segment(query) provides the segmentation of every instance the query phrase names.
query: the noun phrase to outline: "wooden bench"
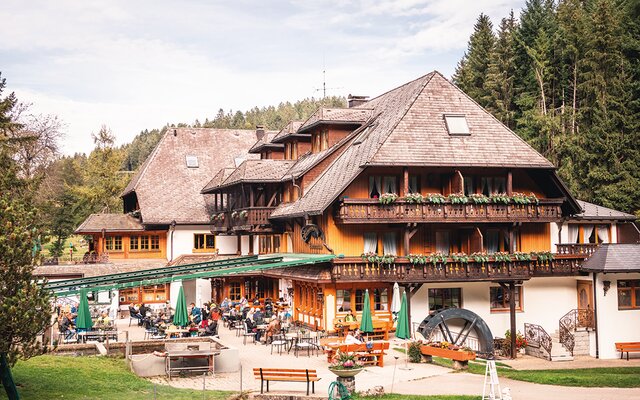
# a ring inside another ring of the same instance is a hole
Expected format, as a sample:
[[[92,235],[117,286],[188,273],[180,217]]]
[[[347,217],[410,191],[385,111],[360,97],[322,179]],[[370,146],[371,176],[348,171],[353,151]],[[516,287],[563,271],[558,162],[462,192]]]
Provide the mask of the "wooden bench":
[[[381,342],[373,342],[370,348],[367,347],[366,343],[358,344],[342,344],[333,346],[329,344],[325,345],[330,349],[327,352],[327,358],[330,363],[337,351],[344,353],[352,353],[356,355],[361,363],[368,365],[375,365],[380,367],[384,367],[384,355],[386,355],[385,350],[388,350],[390,346],[389,342],[379,341]]]
[[[307,397],[309,394],[309,385],[311,382],[312,393],[315,393],[315,382],[321,379],[317,375],[316,370],[310,369],[287,369],[265,368],[254,368],[254,377],[261,380],[261,395],[263,392],[263,385],[266,380],[267,393],[269,390],[269,381],[301,382],[307,382]]]
[[[627,353],[627,362],[629,359],[629,353],[632,352],[640,352],[640,342],[617,342],[616,344],[615,342],[616,351],[618,351],[621,353],[621,357],[620,357],[622,360],[625,352]]]

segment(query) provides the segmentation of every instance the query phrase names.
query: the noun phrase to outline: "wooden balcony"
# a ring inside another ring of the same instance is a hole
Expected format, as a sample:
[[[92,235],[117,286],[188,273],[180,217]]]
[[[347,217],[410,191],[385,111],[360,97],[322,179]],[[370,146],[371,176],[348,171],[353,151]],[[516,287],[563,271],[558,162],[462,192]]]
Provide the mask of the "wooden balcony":
[[[529,261],[519,261],[514,259],[510,262],[496,262],[491,256],[488,262],[482,263],[471,261],[467,263],[455,262],[451,259],[444,263],[411,264],[406,257],[399,257],[392,264],[373,263],[364,261],[360,258],[337,258],[333,260],[332,276],[337,282],[354,281],[376,281],[416,283],[427,282],[501,281],[516,280],[527,280],[533,277],[546,276],[566,276],[577,275],[581,264],[587,256],[580,254],[576,255],[558,254],[552,261],[539,261],[534,257]]]
[[[268,218],[276,207],[249,207],[235,210],[231,212],[223,212],[224,218],[220,219],[219,217],[211,221],[211,231],[215,233],[233,232],[266,233],[273,232],[273,228]]]
[[[557,252],[560,254],[582,254],[590,256],[596,251],[599,245],[594,243],[590,243],[582,244],[572,243],[574,244],[557,244]]]
[[[392,204],[380,204],[377,199],[352,199],[346,198],[341,201],[336,216],[336,222],[345,224],[368,223],[406,223],[433,222],[441,223],[446,222],[548,222],[557,221],[562,217],[561,208],[564,199],[540,199],[538,204],[499,204],[495,203],[485,204],[452,204],[448,201],[443,204],[421,203],[423,204],[408,203],[403,200],[399,200]]]

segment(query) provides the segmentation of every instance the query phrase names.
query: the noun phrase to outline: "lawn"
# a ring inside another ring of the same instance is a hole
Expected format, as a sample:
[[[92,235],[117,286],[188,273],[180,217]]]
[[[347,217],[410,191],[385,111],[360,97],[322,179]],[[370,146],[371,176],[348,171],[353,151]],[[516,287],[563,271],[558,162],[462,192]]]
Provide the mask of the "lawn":
[[[354,396],[351,398],[355,400],[360,399],[365,399],[388,400],[481,400],[482,396],[449,395],[413,395],[391,394],[386,394],[382,396],[372,397],[366,397]]]
[[[606,387],[627,388],[640,387],[640,367],[620,367],[598,368],[574,369],[534,370],[516,370],[512,368],[497,366],[498,376],[511,379],[542,384],[565,386],[590,387]],[[470,362],[468,372],[476,374],[485,374],[485,363],[481,362]],[[437,357],[433,357],[434,364],[452,368],[452,361],[447,359]]]
[[[25,361],[20,361],[12,370],[15,381],[22,399],[79,399],[123,400],[128,399],[154,399],[154,384],[131,373],[126,366],[124,359],[107,357],[71,357],[44,355]],[[202,391],[178,389],[163,385],[156,385],[156,395],[158,400],[173,399],[203,399]],[[205,399],[213,400],[224,399],[230,396],[232,392],[216,391],[207,391]],[[7,399],[4,389],[0,385],[0,399]]]

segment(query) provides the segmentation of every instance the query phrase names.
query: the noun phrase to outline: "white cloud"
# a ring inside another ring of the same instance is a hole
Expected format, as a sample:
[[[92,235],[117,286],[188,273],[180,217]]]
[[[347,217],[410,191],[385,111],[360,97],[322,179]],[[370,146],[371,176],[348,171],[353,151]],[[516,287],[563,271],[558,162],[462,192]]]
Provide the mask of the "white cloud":
[[[140,130],[160,127],[168,122],[188,122],[214,116],[219,108],[241,110],[321,94],[313,89],[321,87],[323,65],[327,71],[327,86],[331,88],[330,94],[377,94],[437,68],[446,74],[451,72],[464,49],[479,12],[489,13],[495,23],[523,0],[481,0],[473,2],[453,0],[348,1],[344,0],[211,3],[193,0],[176,3],[165,0],[132,2],[123,0],[86,2],[64,0],[53,2],[7,0],[0,10],[1,68],[10,90],[15,90],[21,101],[32,102],[37,112],[58,114],[68,125],[67,139],[63,145],[65,152],[88,151],[92,148],[90,134],[104,123],[111,127],[121,144],[131,140]]]

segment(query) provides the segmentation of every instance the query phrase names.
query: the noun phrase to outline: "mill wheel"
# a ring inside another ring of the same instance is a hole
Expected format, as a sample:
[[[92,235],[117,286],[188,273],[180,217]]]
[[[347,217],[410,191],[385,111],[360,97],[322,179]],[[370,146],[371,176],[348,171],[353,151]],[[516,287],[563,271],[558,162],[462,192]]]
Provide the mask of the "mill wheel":
[[[447,341],[455,345],[460,345],[465,342],[470,333],[475,330],[478,337],[479,351],[477,352],[486,357],[494,354],[493,336],[486,322],[479,316],[473,312],[465,309],[455,308],[441,310],[426,317],[420,325],[418,331],[426,338],[430,338],[434,330],[439,330]],[[453,320],[460,320],[464,321],[464,325],[459,332],[454,332],[450,325]]]

